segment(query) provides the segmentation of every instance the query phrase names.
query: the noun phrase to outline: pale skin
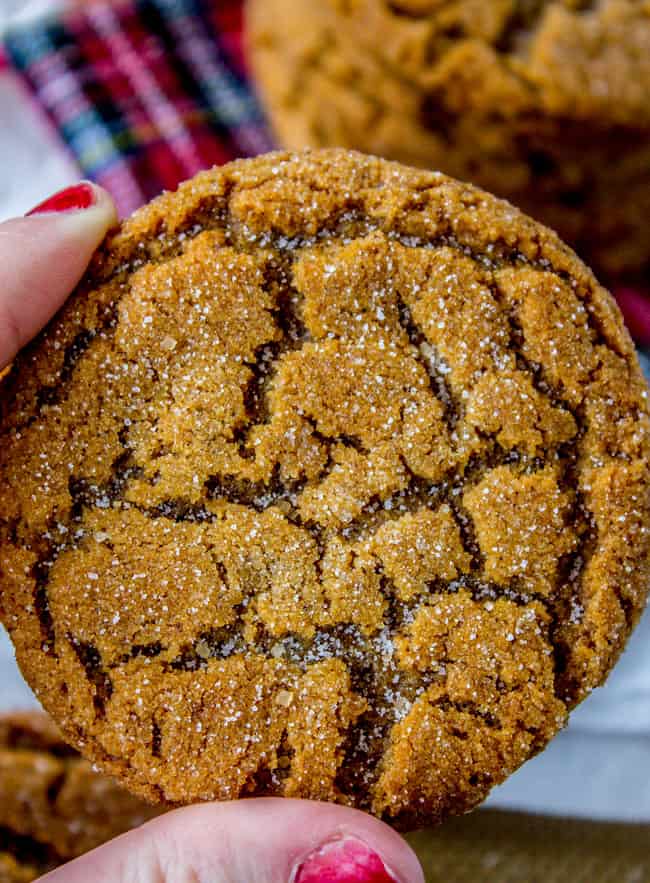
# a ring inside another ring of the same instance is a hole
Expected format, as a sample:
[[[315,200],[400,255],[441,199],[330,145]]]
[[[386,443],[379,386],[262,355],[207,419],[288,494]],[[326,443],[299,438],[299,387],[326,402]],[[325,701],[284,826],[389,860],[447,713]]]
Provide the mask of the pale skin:
[[[345,807],[301,801],[262,798],[179,809],[123,836],[41,879],[54,883],[87,883],[90,879],[110,883],[288,883],[295,880],[299,883],[386,883],[392,879],[405,883],[424,883],[423,873],[411,848],[391,828],[368,815]],[[108,193],[94,186],[94,202],[89,208],[36,214],[0,224],[0,368],[9,364],[17,353],[57,311],[81,277],[95,249],[116,220],[115,210]]]

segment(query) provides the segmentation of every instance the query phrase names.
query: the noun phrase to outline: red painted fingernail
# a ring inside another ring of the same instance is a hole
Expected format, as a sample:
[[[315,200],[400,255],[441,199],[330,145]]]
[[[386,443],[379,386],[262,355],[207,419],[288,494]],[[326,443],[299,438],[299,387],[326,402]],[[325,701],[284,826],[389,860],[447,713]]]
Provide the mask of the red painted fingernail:
[[[93,186],[87,182],[83,182],[64,189],[48,198],[27,212],[26,216],[47,213],[57,213],[75,210],[87,209],[95,203],[96,195]]]
[[[313,853],[300,865],[294,883],[397,883],[396,879],[387,869],[380,856],[363,842],[356,839],[346,839],[329,842]]]

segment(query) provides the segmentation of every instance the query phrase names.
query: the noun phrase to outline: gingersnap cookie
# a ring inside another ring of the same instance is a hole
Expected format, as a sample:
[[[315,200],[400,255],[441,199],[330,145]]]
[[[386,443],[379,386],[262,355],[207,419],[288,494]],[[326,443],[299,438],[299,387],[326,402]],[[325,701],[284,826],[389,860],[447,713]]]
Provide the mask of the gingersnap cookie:
[[[66,743],[48,717],[39,711],[0,715],[0,883],[25,883],[157,815],[158,811],[136,799],[110,779],[102,777]]]
[[[298,5],[290,0],[248,0],[249,53],[262,99],[281,145],[288,147],[343,146],[442,171],[473,182],[510,200],[561,233],[595,269],[609,276],[650,272],[650,33],[650,4],[641,0],[603,0],[599,3],[570,0],[539,0],[535,2],[468,0],[442,4],[437,0],[326,0]]]
[[[629,336],[611,297],[557,236],[490,195],[443,176],[340,150],[276,153],[205,172],[139,211],[109,238],[80,287],[46,331],[20,356],[1,388],[0,547],[2,613],[26,678],[74,746],[141,796],[178,803],[274,794],[334,801],[364,808],[402,827],[468,810],[564,726],[569,709],[602,682],[620,652],[645,602],[649,571],[649,426],[647,392]]]

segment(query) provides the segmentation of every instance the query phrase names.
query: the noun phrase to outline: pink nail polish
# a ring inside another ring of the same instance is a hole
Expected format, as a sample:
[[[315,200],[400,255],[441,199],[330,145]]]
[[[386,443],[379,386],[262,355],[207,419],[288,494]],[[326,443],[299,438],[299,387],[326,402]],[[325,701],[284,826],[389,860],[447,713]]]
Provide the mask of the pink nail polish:
[[[295,877],[295,883],[397,883],[396,878],[389,872],[378,854],[360,840],[350,838],[329,842],[314,852],[301,864]]]
[[[82,210],[91,207],[95,201],[95,191],[90,183],[82,182],[64,189],[51,196],[26,213],[26,216],[48,213],[57,213],[75,210]]]

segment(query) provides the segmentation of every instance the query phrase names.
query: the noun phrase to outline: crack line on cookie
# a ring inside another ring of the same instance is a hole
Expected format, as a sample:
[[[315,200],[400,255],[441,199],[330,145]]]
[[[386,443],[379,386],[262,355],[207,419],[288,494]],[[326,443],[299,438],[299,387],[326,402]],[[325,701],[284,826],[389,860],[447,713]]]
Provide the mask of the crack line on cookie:
[[[33,594],[34,609],[39,622],[43,641],[42,648],[46,654],[51,655],[55,653],[56,634],[52,615],[50,611],[47,590],[50,569],[56,557],[56,550],[52,547],[44,558],[40,558],[32,568],[32,575],[35,584]]]
[[[110,675],[104,666],[100,652],[91,644],[68,634],[67,638],[86,674],[87,679],[93,687],[93,703],[96,714],[99,718],[104,718],[106,705],[112,696],[113,686]]]
[[[460,407],[454,398],[445,377],[445,367],[436,347],[427,338],[423,332],[413,319],[410,308],[400,295],[396,295],[399,322],[406,334],[411,345],[410,352],[415,359],[424,369],[429,379],[431,389],[434,395],[443,407],[443,418],[451,434],[462,415]]]
[[[300,315],[300,296],[291,283],[291,260],[277,259],[268,262],[265,269],[264,290],[273,294],[274,306],[271,311],[274,316],[276,326],[282,334],[280,340],[266,342],[257,347],[255,362],[249,365],[252,375],[244,390],[244,401],[247,417],[246,422],[235,431],[234,440],[238,443],[240,456],[253,460],[256,454],[249,444],[250,437],[255,428],[268,422],[271,416],[268,408],[267,397],[282,359],[286,353],[300,349],[309,336]]]

